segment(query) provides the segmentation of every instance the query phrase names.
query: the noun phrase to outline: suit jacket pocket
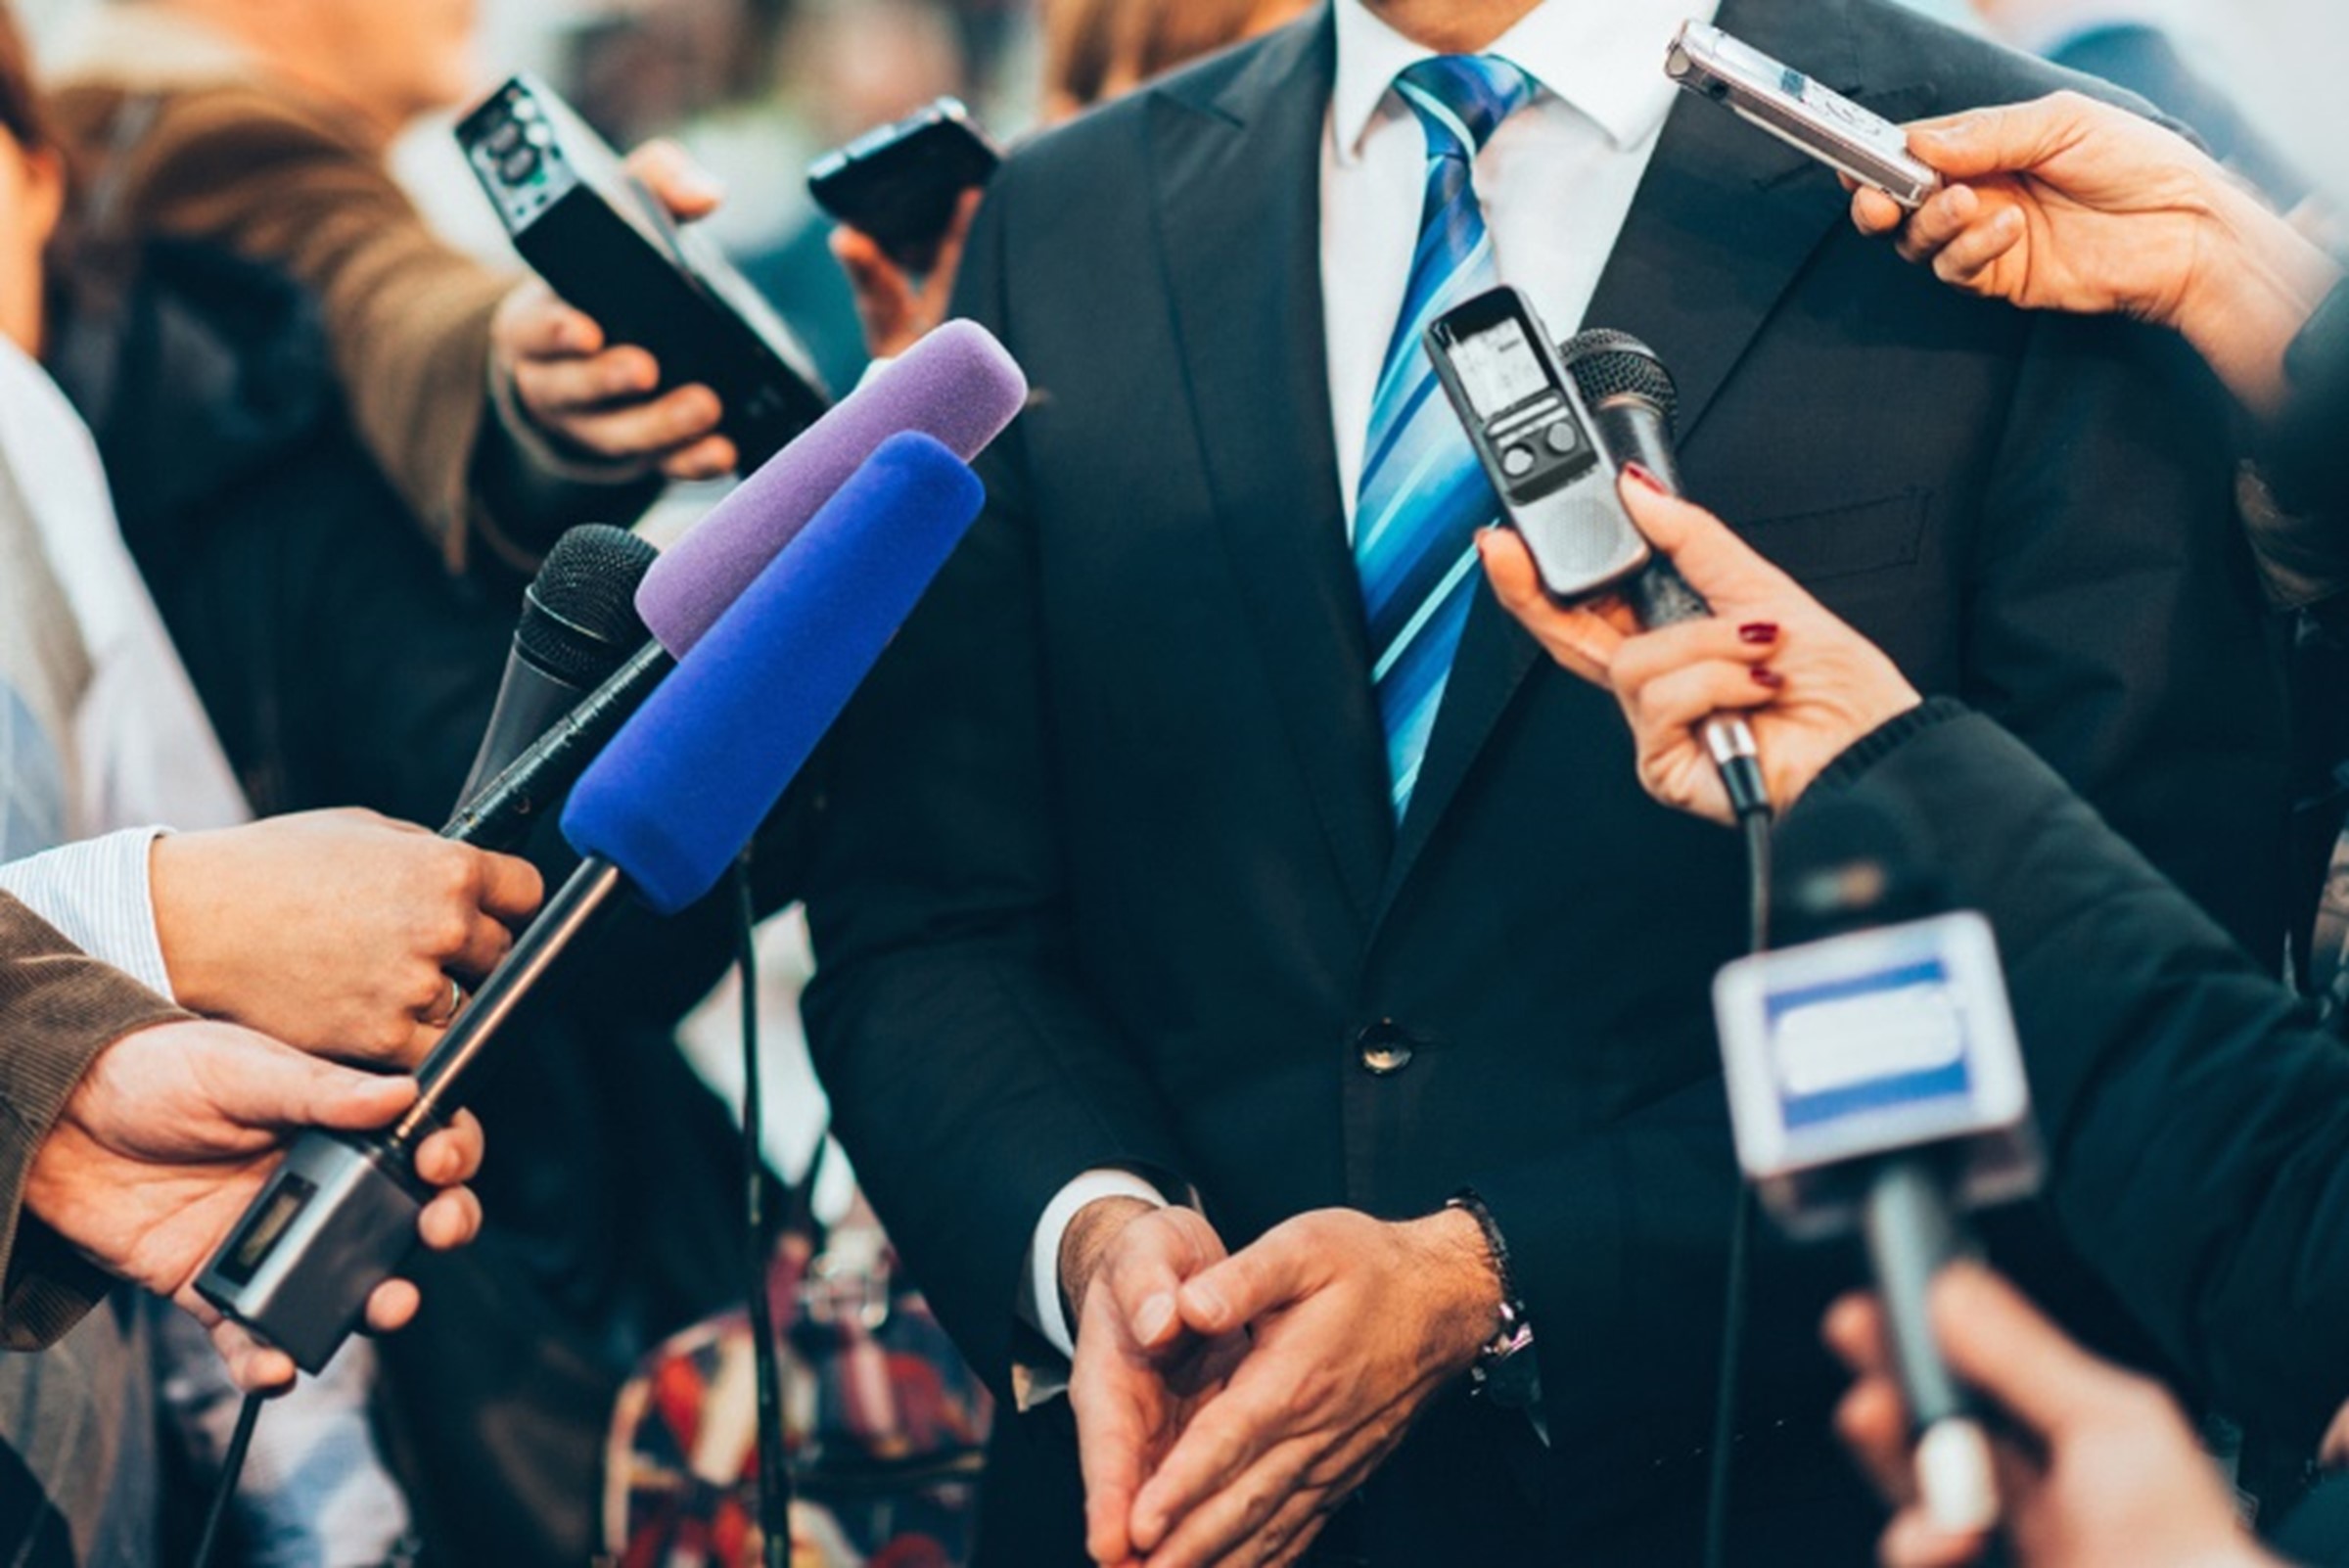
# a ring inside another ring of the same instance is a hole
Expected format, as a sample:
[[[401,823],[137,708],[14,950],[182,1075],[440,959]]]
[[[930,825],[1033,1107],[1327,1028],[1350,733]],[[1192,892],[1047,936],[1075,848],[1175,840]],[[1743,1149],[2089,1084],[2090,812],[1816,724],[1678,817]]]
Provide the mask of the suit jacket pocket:
[[[1820,509],[1775,515],[1741,524],[1737,530],[1761,553],[1801,581],[1810,584],[1911,566],[1919,556],[1932,495],[1930,490],[1912,487],[1891,495]]]

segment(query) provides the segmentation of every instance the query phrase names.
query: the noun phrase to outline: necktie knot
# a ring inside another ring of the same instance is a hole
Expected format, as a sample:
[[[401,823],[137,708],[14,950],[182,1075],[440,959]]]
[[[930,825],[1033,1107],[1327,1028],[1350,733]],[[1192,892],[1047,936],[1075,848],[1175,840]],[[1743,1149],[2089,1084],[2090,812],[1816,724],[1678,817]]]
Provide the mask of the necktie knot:
[[[1533,81],[1520,68],[1497,56],[1450,55],[1421,60],[1399,73],[1396,87],[1421,122],[1427,137],[1429,158],[1455,156],[1471,163],[1500,124],[1531,101],[1536,89]]]

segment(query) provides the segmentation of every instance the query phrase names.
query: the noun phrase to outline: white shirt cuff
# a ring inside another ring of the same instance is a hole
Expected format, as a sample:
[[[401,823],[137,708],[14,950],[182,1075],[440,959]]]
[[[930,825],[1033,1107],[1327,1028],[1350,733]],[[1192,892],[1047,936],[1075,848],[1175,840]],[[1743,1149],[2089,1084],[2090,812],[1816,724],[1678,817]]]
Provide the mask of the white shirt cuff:
[[[1064,1357],[1074,1356],[1074,1330],[1067,1320],[1059,1280],[1059,1261],[1065,1233],[1078,1215],[1094,1202],[1113,1197],[1134,1198],[1160,1208],[1168,1205],[1168,1198],[1154,1183],[1128,1170],[1105,1168],[1086,1171],[1066,1184],[1048,1205],[1036,1224],[1022,1276],[1019,1314]]]
[[[148,827],[115,832],[0,866],[0,890],[14,896],[87,954],[121,971],[164,997],[173,995],[155,921],[150,873],[151,846],[167,828]]]

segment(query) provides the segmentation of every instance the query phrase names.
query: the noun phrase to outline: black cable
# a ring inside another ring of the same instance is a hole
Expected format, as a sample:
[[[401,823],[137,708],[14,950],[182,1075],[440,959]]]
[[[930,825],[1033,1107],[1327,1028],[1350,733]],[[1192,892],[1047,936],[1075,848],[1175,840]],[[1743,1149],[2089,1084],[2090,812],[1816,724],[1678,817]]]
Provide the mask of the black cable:
[[[756,905],[751,874],[751,852],[747,848],[732,869],[738,915],[736,962],[740,980],[744,1082],[742,1113],[750,1285],[748,1302],[757,1390],[758,1508],[765,1568],[790,1568],[792,1554],[790,1525],[791,1485],[783,1421],[782,1374],[767,1280],[771,1250],[766,1218],[767,1174],[763,1156],[756,956]]]
[[[1725,1308],[1710,1458],[1702,1561],[1706,1568],[1726,1568],[1728,1512],[1747,1300],[1754,1200],[1749,1186],[1739,1179],[1730,1233]],[[1748,881],[1749,951],[1758,956],[1770,948],[1772,815],[1765,796],[1760,808],[1740,811],[1739,824],[1745,846]]]
[[[238,1487],[255,1426],[266,1396],[256,1392],[245,1396],[223,1461],[222,1469],[209,1505],[193,1561],[195,1568],[210,1568]]]

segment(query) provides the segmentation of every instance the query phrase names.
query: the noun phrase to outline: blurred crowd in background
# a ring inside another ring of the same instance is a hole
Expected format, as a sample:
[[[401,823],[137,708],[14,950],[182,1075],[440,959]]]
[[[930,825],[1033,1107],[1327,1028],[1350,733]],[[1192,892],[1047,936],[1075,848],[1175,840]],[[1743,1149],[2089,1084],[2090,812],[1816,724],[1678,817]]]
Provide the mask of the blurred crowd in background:
[[[830,226],[808,202],[803,173],[821,152],[948,93],[964,99],[998,138],[1012,139],[1070,111],[1066,83],[1095,97],[1197,51],[1187,32],[1215,39],[1254,30],[1300,8],[1270,0],[1195,0],[1166,8],[1103,0],[481,0],[483,80],[524,68],[550,79],[616,147],[673,136],[726,182],[727,201],[709,223],[786,313],[835,387],[860,371],[864,355],[849,292],[823,242]],[[2349,192],[2349,103],[2326,77],[2324,41],[2349,28],[2338,8],[2313,0],[1911,0],[1917,10],[2060,60],[2065,43],[2121,25],[2159,29],[2209,87],[2238,106],[2259,137],[2300,151],[2305,174],[2332,195]],[[467,246],[499,254],[505,242],[438,120],[410,134],[399,164],[433,218]],[[39,47],[103,0],[32,0],[26,9]],[[2307,151],[2340,148],[2327,165]]]

